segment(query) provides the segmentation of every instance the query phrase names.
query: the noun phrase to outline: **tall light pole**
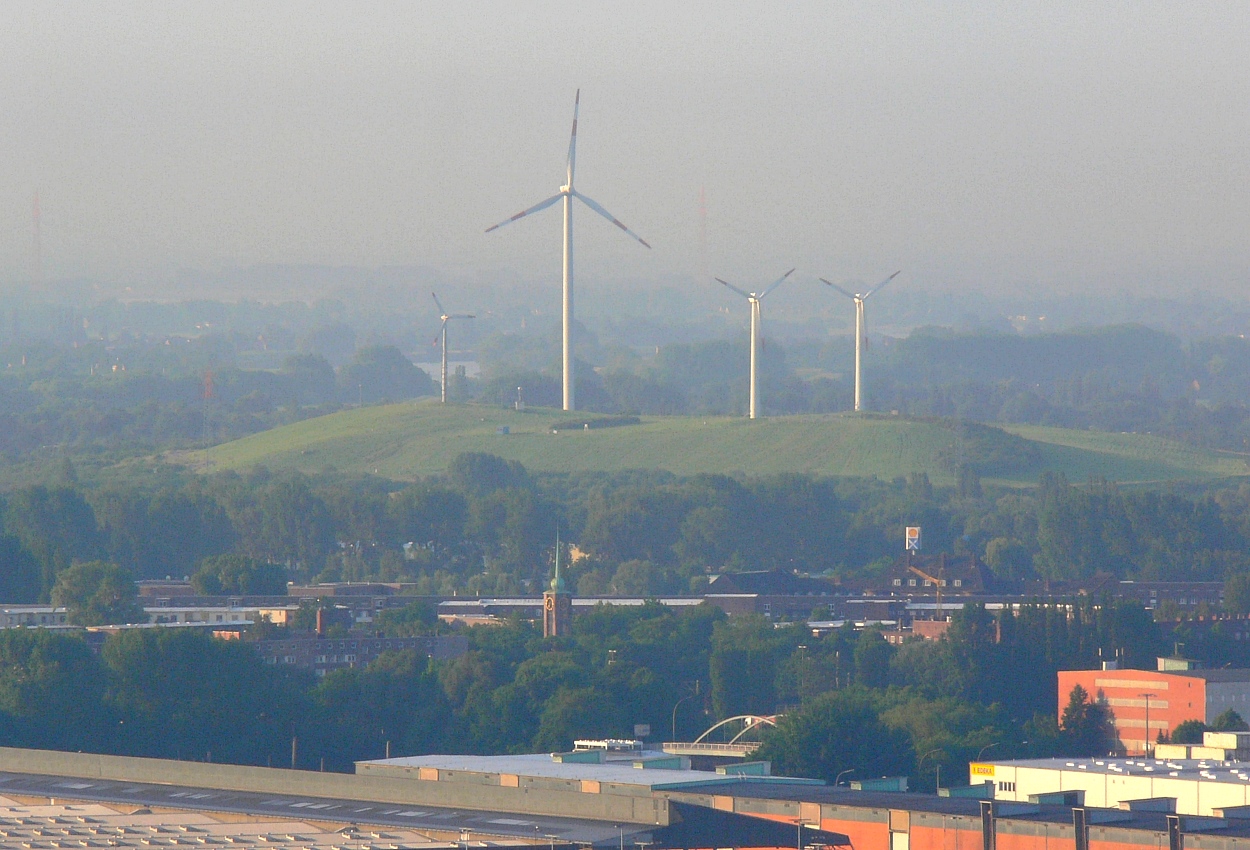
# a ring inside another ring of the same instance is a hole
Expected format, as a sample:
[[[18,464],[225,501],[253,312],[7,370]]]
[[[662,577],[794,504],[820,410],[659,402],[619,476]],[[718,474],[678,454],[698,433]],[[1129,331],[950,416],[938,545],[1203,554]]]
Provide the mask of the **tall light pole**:
[[[931,755],[942,752],[941,748],[936,748],[927,752],[921,756],[917,763],[917,772],[919,773],[921,765],[926,758]],[[935,785],[940,791],[940,764],[935,762],[937,766],[937,771],[935,781]]]
[[[699,689],[700,681],[696,680],[694,692],[678,700],[673,709],[672,716],[672,740],[676,742],[676,716],[678,707],[685,701],[699,695],[700,691]]]
[[[1150,743],[1150,726],[1149,722],[1150,716],[1150,699],[1158,696],[1152,693],[1143,693],[1138,695],[1145,699],[1145,739],[1144,748],[1145,754],[1148,758],[1151,752]]]
[[[984,753],[988,750],[994,747],[998,746],[1003,742],[993,742],[981,748],[979,752],[977,757],[977,761],[980,761]]]
[[[849,768],[839,772],[836,776],[834,786],[835,788],[839,786],[842,777],[848,774],[855,772],[856,768]]]

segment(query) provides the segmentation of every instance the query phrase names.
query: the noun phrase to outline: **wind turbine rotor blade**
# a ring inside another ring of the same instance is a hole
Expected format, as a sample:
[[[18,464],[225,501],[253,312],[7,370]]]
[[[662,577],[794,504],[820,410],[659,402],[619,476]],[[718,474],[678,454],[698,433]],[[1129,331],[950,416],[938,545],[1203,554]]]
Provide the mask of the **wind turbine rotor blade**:
[[[644,246],[649,249],[652,247],[648,243],[624,224],[609,213],[606,209],[596,202],[579,192],[574,191],[573,195],[583,202],[594,211],[610,222],[615,225]]]
[[[792,268],[769,286],[757,297],[761,299],[782,284],[796,269]]]
[[[453,314],[447,317],[453,319],[472,319],[476,318],[474,314]]]
[[[568,186],[572,186],[575,169],[577,129],[580,98],[580,89],[578,89],[575,98],[575,106],[567,160],[567,168]]]
[[[436,293],[430,292],[440,312],[441,316],[446,316],[447,312],[437,297]]]
[[[516,214],[501,222],[486,229],[486,233],[496,230],[512,222],[547,208],[556,203],[564,197],[564,193],[557,193],[556,195],[544,200],[533,206]]]
[[[862,297],[865,299],[888,284],[901,273],[900,269],[867,291]]]
[[[856,296],[847,290],[839,286],[824,278],[820,278],[819,280],[847,297],[854,300]]]
[[[752,296],[743,290],[724,280],[716,277],[715,280],[731,290],[750,300]]]

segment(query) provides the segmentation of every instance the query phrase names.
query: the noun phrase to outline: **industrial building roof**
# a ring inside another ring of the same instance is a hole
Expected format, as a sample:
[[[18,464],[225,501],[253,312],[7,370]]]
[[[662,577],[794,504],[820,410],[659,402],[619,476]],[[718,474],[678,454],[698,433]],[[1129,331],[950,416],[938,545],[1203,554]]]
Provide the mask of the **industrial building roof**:
[[[294,794],[270,794],[148,783],[126,782],[85,777],[79,779],[27,774],[0,773],[0,792],[15,796],[122,803],[131,812],[138,806],[240,814],[270,818],[278,823],[251,823],[252,831],[276,827],[297,817],[332,823],[350,823],[421,831],[456,832],[467,829],[473,833],[473,847],[491,836],[494,843],[506,843],[509,836],[519,841],[532,841],[535,835],[554,836],[557,842],[572,844],[601,843],[619,838],[623,830],[603,821],[501,812],[458,810],[439,807],[363,802],[359,800],[333,799]],[[649,834],[651,828],[625,824],[624,837]],[[143,823],[144,815],[126,815],[125,823]],[[151,845],[140,845],[136,834],[136,850],[152,850]],[[298,831],[300,835],[321,830],[309,826]],[[353,845],[351,850],[367,850],[371,848]],[[276,843],[263,846],[287,850]],[[0,850],[8,850],[3,841],[0,833]],[[82,814],[78,805],[72,815]],[[121,817],[115,810],[109,813]]]
[[[1225,682],[1236,683],[1250,682],[1250,669],[1192,669],[1194,670],[1164,671],[1151,671],[1194,678],[1199,678],[1209,682],[1221,683]]]
[[[743,777],[704,771],[633,766],[634,762],[655,758],[672,759],[664,752],[646,751],[631,756],[599,764],[582,762],[566,763],[556,761],[549,754],[534,754],[491,756],[459,755],[434,755],[405,757],[357,762],[357,772],[369,772],[370,768],[415,770],[423,767],[449,771],[488,774],[510,774],[521,776],[569,780],[585,780],[624,785],[633,785],[652,790],[661,790],[698,785],[736,784],[744,781]],[[782,777],[751,777],[751,781],[762,784],[824,784],[817,780]]]
[[[95,847],[140,850],[194,846],[200,850],[241,845],[266,850],[450,850],[550,843],[559,850],[577,847],[613,850],[618,846],[642,844],[663,850],[686,847],[726,846],[733,838],[753,847],[785,846],[794,832],[788,824],[672,801],[677,816],[669,826],[645,825],[514,812],[472,810],[215,789],[58,776],[0,773],[0,791],[18,796],[122,803],[129,814],[93,804],[25,807],[10,825],[3,806],[13,801],[0,797],[0,850],[48,850]],[[848,845],[846,835],[813,829],[804,832],[817,844]],[[247,815],[267,819],[247,823],[223,822],[197,812]],[[113,817],[110,823],[88,822],[98,811]],[[89,829],[107,829],[96,841]],[[460,841],[447,841],[448,833],[458,833]],[[347,824],[335,831],[324,825]],[[157,815],[145,806],[161,807]],[[293,821],[292,816],[317,822]]]
[[[841,805],[859,809],[906,810],[914,814],[927,813],[971,817],[979,817],[981,800],[965,797],[948,797],[908,792],[857,791],[849,788],[828,786],[782,787],[747,781],[733,787],[734,797],[784,801],[791,800],[828,805]],[[1090,822],[1097,825],[1144,831],[1167,835],[1167,812],[1090,808]],[[997,817],[1003,820],[1040,822],[1067,825],[1072,824],[1072,808],[1066,805],[1017,803],[999,801],[995,804]],[[1184,824],[1187,832],[1211,832],[1230,837],[1250,837],[1250,819],[1234,818],[1187,817]],[[1037,763],[1055,761],[1066,764],[1065,759],[1033,760]],[[674,796],[681,798],[683,794],[679,792]]]
[[[282,820],[251,822],[222,822],[206,814],[172,811],[122,812],[98,803],[28,805],[0,796],[0,848],[7,850],[32,850],[36,848],[130,848],[136,850],[185,847],[206,848],[264,848],[268,850],[412,850],[447,847],[453,842],[435,841],[415,830],[403,828],[370,828],[334,831],[299,820]]]
[[[1064,770],[1077,770],[1104,775],[1161,777],[1233,783],[1243,785],[1250,785],[1250,762],[1191,759],[1101,758],[1046,758],[1040,759],[994,761],[989,759],[985,763],[1007,767]]]

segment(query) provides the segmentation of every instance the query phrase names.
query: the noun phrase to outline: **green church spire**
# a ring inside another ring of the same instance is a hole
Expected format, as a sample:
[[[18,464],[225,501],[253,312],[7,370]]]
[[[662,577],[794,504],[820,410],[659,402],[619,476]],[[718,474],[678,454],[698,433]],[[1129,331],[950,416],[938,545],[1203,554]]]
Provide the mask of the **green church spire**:
[[[555,573],[550,585],[552,592],[559,594],[565,593],[566,589],[564,580],[560,573],[560,562],[561,548],[558,527],[556,533]]]

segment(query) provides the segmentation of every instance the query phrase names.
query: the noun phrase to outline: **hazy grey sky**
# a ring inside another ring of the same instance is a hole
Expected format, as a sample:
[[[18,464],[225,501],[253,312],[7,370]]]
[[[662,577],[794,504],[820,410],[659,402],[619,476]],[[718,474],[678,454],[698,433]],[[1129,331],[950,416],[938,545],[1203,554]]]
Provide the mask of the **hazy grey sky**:
[[[462,271],[510,268],[528,276],[559,275],[559,208],[486,236],[483,228],[553,193],[561,186],[574,89],[583,89],[578,185],[655,245],[650,253],[587,212],[578,216],[578,272],[587,279],[695,275],[702,269],[697,195],[706,188],[708,252],[712,273],[747,282],[789,269],[839,278],[872,278],[899,267],[928,288],[1052,287],[1245,293],[1250,275],[1250,3],[786,3],[76,3],[0,4],[0,276],[29,275],[31,198],[40,192],[48,274],[131,275],[144,270],[260,263],[420,264]]]

